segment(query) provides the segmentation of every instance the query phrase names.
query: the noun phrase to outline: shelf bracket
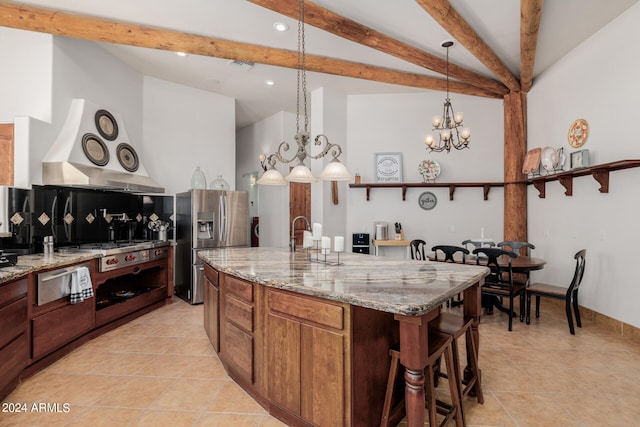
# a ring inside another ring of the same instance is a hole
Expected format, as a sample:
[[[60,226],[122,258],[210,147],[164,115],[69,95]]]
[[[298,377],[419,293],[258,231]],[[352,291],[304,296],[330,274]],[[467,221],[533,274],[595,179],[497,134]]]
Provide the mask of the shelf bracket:
[[[573,184],[573,176],[560,176],[562,177],[558,177],[559,182],[565,187],[565,195],[568,196],[572,196]]]
[[[534,187],[538,190],[539,194],[539,198],[545,198],[546,194],[546,181],[540,180],[536,181],[533,181],[533,183]]]
[[[600,190],[599,188],[600,193],[608,193],[609,189],[609,170],[605,170],[599,169],[601,170],[593,170],[592,175],[596,181],[600,184]]]
[[[452,201],[454,200],[454,195],[456,188],[456,186],[454,185],[449,185],[449,200]]]
[[[405,201],[406,199],[407,186],[403,185],[402,188],[402,200]]]
[[[491,186],[486,184],[484,185],[483,186],[483,192],[484,200],[487,201],[488,199],[488,195],[490,191],[491,187]]]
[[[370,199],[370,188],[372,187],[368,186],[366,188],[366,200],[369,201]]]

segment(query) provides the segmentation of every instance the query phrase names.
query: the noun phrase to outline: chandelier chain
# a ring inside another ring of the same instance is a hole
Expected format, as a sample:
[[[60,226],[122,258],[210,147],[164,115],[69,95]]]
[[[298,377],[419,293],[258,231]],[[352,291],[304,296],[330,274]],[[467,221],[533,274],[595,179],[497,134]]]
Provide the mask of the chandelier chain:
[[[297,70],[297,102],[296,133],[300,134],[300,126],[299,122],[300,114],[300,104],[301,94],[303,100],[304,128],[305,133],[308,128],[307,96],[306,83],[306,63],[305,40],[304,15],[305,13],[304,0],[299,0],[298,15],[298,35]]]

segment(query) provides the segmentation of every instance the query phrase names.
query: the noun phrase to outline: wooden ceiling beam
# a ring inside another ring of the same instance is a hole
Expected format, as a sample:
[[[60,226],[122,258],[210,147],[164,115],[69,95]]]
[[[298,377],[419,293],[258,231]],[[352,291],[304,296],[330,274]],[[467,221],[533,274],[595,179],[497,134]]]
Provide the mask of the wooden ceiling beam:
[[[340,37],[396,57],[411,63],[442,74],[446,74],[447,68],[446,60],[430,54],[413,46],[393,38],[329,10],[309,1],[305,1],[304,11],[305,13],[304,22]],[[454,79],[503,95],[509,92],[508,88],[499,82],[454,64],[449,63],[449,76]],[[247,0],[250,2],[294,19],[298,20],[298,3],[290,0]]]
[[[526,93],[530,90],[533,82],[533,75],[537,45],[538,36],[541,17],[544,0],[521,0],[520,48],[521,52],[520,67],[520,78],[521,90]]]
[[[252,62],[297,69],[297,52],[203,36],[119,21],[37,7],[0,0],[0,26],[88,40],[187,53],[205,56]],[[306,69],[309,71],[381,82],[410,87],[442,91],[446,90],[446,81],[442,79],[364,64],[314,55],[306,55]],[[449,82],[450,92],[492,98],[503,98],[494,92],[464,83]]]
[[[493,51],[479,36],[451,5],[448,0],[416,0],[417,3],[439,23],[442,27],[447,32],[468,50],[481,62],[502,82],[513,92],[520,92],[520,84],[518,80],[509,70]]]

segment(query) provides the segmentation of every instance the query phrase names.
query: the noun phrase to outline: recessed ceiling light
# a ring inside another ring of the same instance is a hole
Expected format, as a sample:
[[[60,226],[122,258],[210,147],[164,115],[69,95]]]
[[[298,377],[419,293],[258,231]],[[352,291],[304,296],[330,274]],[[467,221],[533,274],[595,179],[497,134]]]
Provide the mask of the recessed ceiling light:
[[[186,57],[187,55],[187,53],[183,52],[176,52],[177,55],[182,57]]]
[[[264,81],[265,85],[269,86],[273,86],[275,85],[275,81],[271,80],[266,80]]]
[[[273,28],[278,31],[281,32],[287,31],[289,28],[290,27],[286,24],[282,22],[276,22],[273,24]]]

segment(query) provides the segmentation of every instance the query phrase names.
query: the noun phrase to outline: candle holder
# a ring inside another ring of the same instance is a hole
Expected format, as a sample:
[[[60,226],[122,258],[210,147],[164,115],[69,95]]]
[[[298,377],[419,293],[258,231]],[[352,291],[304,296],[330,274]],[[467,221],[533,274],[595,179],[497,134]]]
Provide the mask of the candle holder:
[[[315,259],[309,257],[309,261],[327,265],[337,266],[344,265],[340,261],[340,252],[335,252],[337,255],[337,261],[327,260],[327,254],[324,249],[319,248],[319,240],[316,240],[315,243],[316,255]],[[323,251],[323,257],[322,259],[319,257],[320,251]]]

